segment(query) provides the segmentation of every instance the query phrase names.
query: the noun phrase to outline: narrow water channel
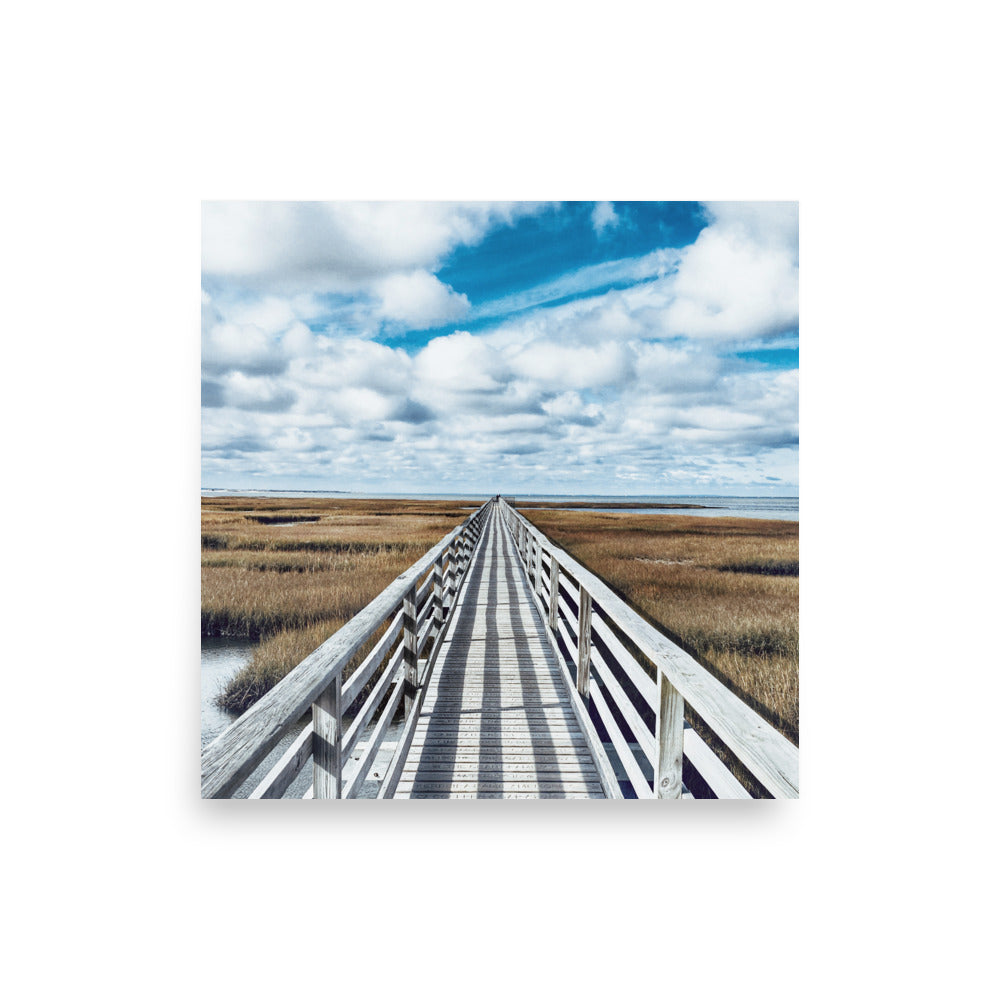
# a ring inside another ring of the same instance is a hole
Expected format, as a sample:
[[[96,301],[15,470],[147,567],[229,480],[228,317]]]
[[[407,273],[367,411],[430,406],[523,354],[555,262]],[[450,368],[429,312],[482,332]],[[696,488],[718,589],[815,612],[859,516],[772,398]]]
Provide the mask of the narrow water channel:
[[[235,720],[236,716],[216,706],[214,699],[224,688],[229,679],[243,666],[249,662],[256,644],[247,638],[207,637],[203,636],[201,640],[201,743],[202,749]]]

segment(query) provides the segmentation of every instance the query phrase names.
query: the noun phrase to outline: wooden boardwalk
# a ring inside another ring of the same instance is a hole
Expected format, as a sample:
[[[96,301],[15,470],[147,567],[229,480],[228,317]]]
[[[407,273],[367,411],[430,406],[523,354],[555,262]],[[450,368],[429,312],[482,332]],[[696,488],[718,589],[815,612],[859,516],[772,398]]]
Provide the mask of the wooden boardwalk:
[[[286,797],[302,768],[310,766],[314,781],[303,798],[350,799],[377,784],[377,798],[733,798],[798,796],[798,749],[687,653],[630,607],[597,576],[545,536],[503,496],[485,501],[202,750],[202,797],[228,798],[245,791],[251,799]],[[711,743],[684,719],[687,705],[701,722]],[[309,720],[281,751],[277,746],[309,713]]]
[[[395,794],[399,798],[605,798],[594,759],[570,705],[570,697],[506,525],[495,508],[491,512],[442,643]]]

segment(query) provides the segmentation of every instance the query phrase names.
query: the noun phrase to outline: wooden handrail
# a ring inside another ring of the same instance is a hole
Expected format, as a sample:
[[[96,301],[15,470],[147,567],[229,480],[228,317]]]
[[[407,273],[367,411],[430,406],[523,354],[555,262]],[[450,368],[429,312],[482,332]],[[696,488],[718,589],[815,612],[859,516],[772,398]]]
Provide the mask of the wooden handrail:
[[[396,693],[409,691],[415,676],[412,662],[429,639],[439,645],[453,602],[448,599],[457,590],[469,564],[468,554],[479,538],[491,501],[485,503],[399,576],[354,617],[302,661],[201,752],[201,793],[203,798],[230,797],[260,765],[291,726],[313,706],[313,720],[253,794],[253,798],[280,796],[305,764],[310,749],[306,731],[311,730],[315,798],[344,792],[345,737],[352,746],[360,735],[359,727],[343,733],[344,713],[361,693],[362,681],[341,683],[343,671],[352,658],[388,621],[390,638],[383,636],[360,669],[368,680],[380,665],[400,629],[410,628],[403,654],[384,669],[405,673]],[[356,773],[347,780],[348,794],[356,792],[365,775]],[[376,705],[367,703],[359,712],[369,718]],[[387,727],[380,722],[375,733],[381,738]],[[371,764],[374,748],[369,745],[365,759]],[[376,688],[381,697],[390,682]],[[394,709],[399,700],[394,694],[389,703]],[[442,574],[445,561],[449,564],[447,574]]]
[[[596,576],[500,498],[500,510],[511,530],[544,620],[556,641],[566,646],[568,664],[574,671],[581,696],[590,702],[609,734],[638,797],[681,797],[681,752],[719,797],[746,797],[726,766],[683,720],[683,705],[685,701],[773,796],[787,798],[798,797],[798,749],[692,657],[646,621]],[[624,738],[609,701],[632,729],[637,729],[641,708],[653,711],[656,729],[635,733],[652,778],[648,779]],[[595,634],[638,692],[643,704],[633,704],[592,642]],[[657,681],[651,680],[608,627],[610,621],[656,667]],[[568,584],[566,573],[577,581],[578,589]],[[577,613],[572,615],[569,600],[576,605]]]

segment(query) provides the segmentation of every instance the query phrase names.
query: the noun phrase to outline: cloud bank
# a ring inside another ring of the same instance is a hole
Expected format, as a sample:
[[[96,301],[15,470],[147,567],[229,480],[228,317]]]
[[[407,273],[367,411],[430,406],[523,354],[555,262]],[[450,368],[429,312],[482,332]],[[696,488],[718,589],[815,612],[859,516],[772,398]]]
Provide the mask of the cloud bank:
[[[206,204],[203,229],[202,358],[203,485],[374,491],[517,491],[614,493],[787,492],[797,485],[798,371],[762,362],[769,347],[798,343],[798,222],[795,204],[707,204],[708,223],[691,243],[545,275],[531,286],[475,300],[437,275],[449,254],[469,254],[498,229],[517,235],[519,221],[539,216],[555,227],[560,208],[533,204]],[[614,207],[597,204],[589,217],[593,240],[607,240],[618,224]],[[593,292],[609,274],[620,287]]]

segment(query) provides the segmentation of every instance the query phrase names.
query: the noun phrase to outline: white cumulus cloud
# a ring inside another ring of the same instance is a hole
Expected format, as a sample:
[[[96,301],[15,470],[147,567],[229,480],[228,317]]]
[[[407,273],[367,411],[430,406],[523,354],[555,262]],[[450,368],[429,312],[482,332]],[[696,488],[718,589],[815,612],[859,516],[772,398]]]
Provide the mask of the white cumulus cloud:
[[[355,290],[371,281],[395,272],[434,267],[455,246],[476,244],[491,227],[510,223],[519,216],[536,212],[545,206],[539,203],[362,202],[204,202],[202,209],[202,268],[205,275],[238,279],[248,286],[272,289],[280,287],[317,291]]]
[[[798,252],[796,203],[742,203],[735,205],[713,204],[709,207],[714,220],[685,252],[676,274],[664,282],[672,299],[659,317],[664,330],[681,336],[740,339],[771,336],[787,331],[798,324]]]
[[[381,301],[376,314],[382,318],[403,323],[410,329],[423,329],[461,318],[469,311],[469,300],[464,294],[458,294],[427,271],[418,270],[408,273],[391,275],[377,282],[375,289]]]

